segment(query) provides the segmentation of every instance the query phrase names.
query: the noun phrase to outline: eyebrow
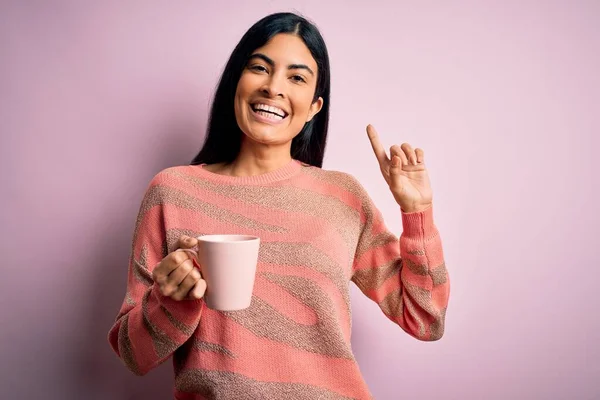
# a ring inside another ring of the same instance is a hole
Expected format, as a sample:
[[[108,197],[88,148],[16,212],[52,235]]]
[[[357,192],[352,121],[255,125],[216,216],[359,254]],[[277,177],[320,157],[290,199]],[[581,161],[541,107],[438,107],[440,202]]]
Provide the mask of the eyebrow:
[[[257,58],[261,59],[271,66],[271,67],[275,67],[275,63],[272,59],[265,55],[261,53],[255,53],[250,56],[250,60]],[[307,70],[310,74],[314,76],[314,73],[311,68],[304,64],[291,64],[288,66],[288,70],[298,69],[302,69]]]

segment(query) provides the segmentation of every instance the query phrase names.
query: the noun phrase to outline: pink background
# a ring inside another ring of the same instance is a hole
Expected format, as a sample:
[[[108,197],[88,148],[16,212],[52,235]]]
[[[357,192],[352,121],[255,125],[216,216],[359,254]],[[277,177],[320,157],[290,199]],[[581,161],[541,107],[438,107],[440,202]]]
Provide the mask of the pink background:
[[[594,1],[378,2],[272,1],[220,2],[4,1],[0,7],[0,112],[2,180],[1,255],[0,398],[38,399],[168,399],[172,389],[170,361],[143,378],[133,377],[110,351],[106,336],[123,298],[133,225],[143,192],[152,176],[164,167],[187,163],[200,147],[213,88],[231,50],[248,27],[270,11],[298,10],[317,22],[329,46],[332,66],[332,119],[325,168],[351,172],[363,183],[385,216],[389,227],[399,234],[401,226],[397,208],[380,175],[363,128],[373,122],[387,145],[405,141],[424,148],[434,187],[436,223],[441,231],[453,287],[445,337],[440,342],[422,343],[407,336],[352,285],[354,316],[353,346],[366,380],[377,399],[598,399],[600,395],[598,281],[599,203],[597,150],[600,144],[600,3]]]

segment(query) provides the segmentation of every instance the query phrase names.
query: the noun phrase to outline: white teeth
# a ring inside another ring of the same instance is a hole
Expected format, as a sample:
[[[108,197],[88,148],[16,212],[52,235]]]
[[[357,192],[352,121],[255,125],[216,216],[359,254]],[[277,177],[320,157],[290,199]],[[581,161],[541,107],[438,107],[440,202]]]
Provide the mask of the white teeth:
[[[282,109],[264,104],[257,104],[253,106],[255,110],[263,110],[271,113],[275,113],[279,115],[281,120],[286,114]]]
[[[256,113],[266,118],[274,120],[281,120],[284,118],[280,116],[273,114],[269,112],[262,111],[258,110],[260,111],[256,111]]]

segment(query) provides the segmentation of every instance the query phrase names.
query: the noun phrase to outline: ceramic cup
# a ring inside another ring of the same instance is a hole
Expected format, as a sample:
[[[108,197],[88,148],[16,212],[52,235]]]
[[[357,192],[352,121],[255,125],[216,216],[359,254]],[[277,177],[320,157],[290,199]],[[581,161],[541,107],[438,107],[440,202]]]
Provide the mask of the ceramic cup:
[[[260,244],[260,238],[255,236],[228,234],[230,235],[205,235],[197,237],[198,241],[198,252],[190,249],[179,249],[190,253],[196,257],[203,277],[207,284],[207,288],[204,297],[206,305],[212,309],[222,311],[242,310],[250,306],[254,284]]]

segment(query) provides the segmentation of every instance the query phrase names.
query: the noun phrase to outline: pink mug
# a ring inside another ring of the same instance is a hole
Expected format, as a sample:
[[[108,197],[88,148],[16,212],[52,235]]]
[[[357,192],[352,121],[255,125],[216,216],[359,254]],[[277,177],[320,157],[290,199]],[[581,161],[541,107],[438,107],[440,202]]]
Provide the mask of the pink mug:
[[[203,278],[208,285],[204,296],[206,305],[213,310],[228,311],[241,310],[249,307],[251,303],[261,238],[255,236],[243,235],[205,235],[197,237],[198,241],[198,251],[190,249],[178,249],[181,251],[185,251],[191,254],[197,259]]]

